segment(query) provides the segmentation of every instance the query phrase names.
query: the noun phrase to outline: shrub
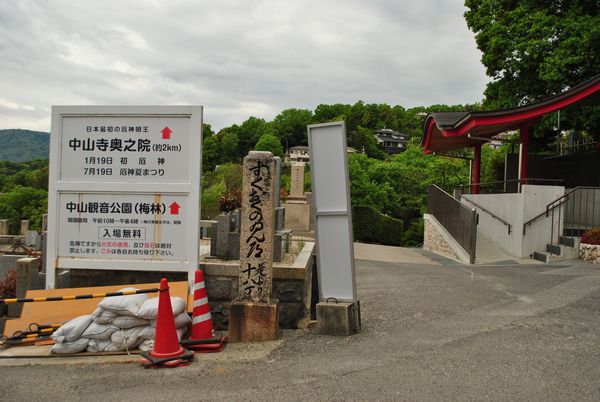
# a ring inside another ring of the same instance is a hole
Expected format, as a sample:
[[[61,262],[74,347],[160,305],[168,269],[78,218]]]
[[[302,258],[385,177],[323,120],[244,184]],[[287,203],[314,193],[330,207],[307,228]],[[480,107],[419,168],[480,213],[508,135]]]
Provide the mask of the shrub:
[[[228,191],[219,197],[218,203],[219,205],[219,210],[222,212],[231,212],[236,209],[241,207],[241,190],[232,190]]]
[[[585,232],[584,233],[581,238],[581,243],[595,245],[600,245],[600,229],[596,228],[597,229],[592,229]]]
[[[403,222],[382,214],[372,207],[368,206],[354,206],[352,210],[353,214],[353,231],[355,240],[386,245],[397,246],[402,245]]]
[[[7,274],[6,278],[0,282],[0,297],[5,298],[16,298],[16,270],[10,270]]]

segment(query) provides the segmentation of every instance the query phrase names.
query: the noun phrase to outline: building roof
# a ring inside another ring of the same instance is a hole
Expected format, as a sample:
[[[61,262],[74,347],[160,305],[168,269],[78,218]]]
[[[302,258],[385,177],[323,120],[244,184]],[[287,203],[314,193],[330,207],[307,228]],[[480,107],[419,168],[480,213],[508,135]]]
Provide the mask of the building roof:
[[[407,142],[409,135],[398,132],[396,132],[390,129],[383,129],[374,131],[374,135],[377,137],[378,141],[401,142]]]
[[[421,143],[425,153],[441,152],[460,148],[471,147],[482,141],[469,138],[469,134],[474,136],[489,138],[508,130],[516,130],[523,126],[530,126],[545,114],[573,105],[600,105],[600,75],[596,76],[557,95],[538,102],[515,108],[504,110],[472,112],[442,112],[429,114],[425,121]]]

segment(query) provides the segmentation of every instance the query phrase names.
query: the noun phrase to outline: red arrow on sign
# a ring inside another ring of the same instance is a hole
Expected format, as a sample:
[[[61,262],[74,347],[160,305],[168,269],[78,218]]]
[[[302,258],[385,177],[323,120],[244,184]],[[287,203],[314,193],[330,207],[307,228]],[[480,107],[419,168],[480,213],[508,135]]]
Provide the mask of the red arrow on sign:
[[[169,205],[170,213],[172,215],[178,215],[180,207],[180,206],[178,203],[174,202],[173,203]]]
[[[169,140],[171,137],[172,130],[168,127],[166,127],[161,130],[162,135],[162,139],[165,140]]]

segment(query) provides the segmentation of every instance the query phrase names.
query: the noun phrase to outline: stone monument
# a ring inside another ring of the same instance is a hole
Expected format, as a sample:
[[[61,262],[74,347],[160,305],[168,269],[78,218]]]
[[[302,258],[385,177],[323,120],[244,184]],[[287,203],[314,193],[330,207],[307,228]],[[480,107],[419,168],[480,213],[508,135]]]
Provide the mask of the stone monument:
[[[274,340],[278,335],[278,301],[271,298],[272,292],[274,222],[275,159],[270,152],[251,151],[243,160],[243,181],[240,240],[240,266],[238,286],[238,296],[230,306],[229,339],[233,342],[248,342]]]
[[[308,232],[310,229],[310,220],[311,216],[310,211],[310,206],[306,198],[304,191],[304,164],[294,164],[291,168],[291,185],[290,194],[284,206],[285,210],[285,227],[300,232]]]

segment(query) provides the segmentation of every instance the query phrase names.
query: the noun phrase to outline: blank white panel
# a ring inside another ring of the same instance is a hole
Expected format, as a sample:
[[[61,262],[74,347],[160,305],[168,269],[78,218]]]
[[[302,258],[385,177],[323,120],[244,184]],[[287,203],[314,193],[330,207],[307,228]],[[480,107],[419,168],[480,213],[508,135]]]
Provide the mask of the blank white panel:
[[[318,267],[320,272],[319,281],[320,292],[323,298],[333,297],[341,301],[353,301],[355,297],[354,294],[354,276],[352,256],[351,244],[348,240],[350,235],[348,221],[348,217],[344,215],[337,216],[317,216],[316,227],[318,232],[319,242],[319,255],[320,263]]]
[[[348,209],[345,157],[346,148],[345,137],[341,135],[342,129],[341,125],[327,127],[309,128],[311,134],[311,146],[310,150],[311,168],[319,169],[317,173],[313,175],[312,189],[314,194],[317,211],[344,211]]]
[[[336,122],[309,126],[308,131],[310,154],[313,200],[316,216],[315,228],[316,232],[320,296],[321,300],[326,300],[331,297],[344,302],[356,302],[356,294],[354,272],[354,256],[352,247],[353,241],[351,219],[350,200],[347,165],[345,126],[343,122]]]

